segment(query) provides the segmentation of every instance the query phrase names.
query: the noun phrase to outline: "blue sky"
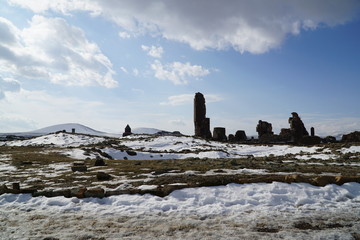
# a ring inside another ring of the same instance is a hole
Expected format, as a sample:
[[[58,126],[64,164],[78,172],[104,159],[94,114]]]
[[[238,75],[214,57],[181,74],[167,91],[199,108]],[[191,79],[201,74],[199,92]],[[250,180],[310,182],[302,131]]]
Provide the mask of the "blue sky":
[[[248,135],[254,135],[258,120],[271,122],[275,133],[290,126],[287,121],[293,111],[298,112],[308,129],[314,126],[318,135],[332,135],[360,130],[359,92],[360,84],[360,2],[356,0],[321,0],[309,1],[261,0],[247,1],[235,0],[221,1],[197,0],[186,3],[178,0],[133,1],[67,0],[37,1],[15,0],[0,0],[0,132],[26,131],[62,123],[80,123],[99,130],[113,133],[122,132],[127,123],[133,128],[148,127],[193,134],[193,97],[196,92],[203,92],[207,103],[207,115],[211,120],[211,127],[226,127],[228,134],[244,129]]]

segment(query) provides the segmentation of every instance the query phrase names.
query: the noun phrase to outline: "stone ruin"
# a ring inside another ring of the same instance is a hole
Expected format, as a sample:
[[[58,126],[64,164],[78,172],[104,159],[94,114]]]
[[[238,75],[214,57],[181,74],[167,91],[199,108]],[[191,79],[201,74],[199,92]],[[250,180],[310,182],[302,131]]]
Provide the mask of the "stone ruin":
[[[309,135],[309,134],[304,125],[304,124],[297,113],[296,112],[292,112],[292,117],[290,117],[288,121],[289,121],[290,127],[291,142],[298,144],[313,145],[321,143],[322,139],[319,137],[315,135],[315,131],[314,127],[311,127],[311,135]]]
[[[299,116],[296,112],[292,112],[292,117],[290,117],[288,121],[290,125],[290,128],[282,128],[279,135],[274,134],[272,130],[272,124],[265,121],[259,120],[256,130],[258,133],[258,141],[261,143],[287,143],[291,142],[297,144],[318,144],[321,142],[321,138],[315,135],[315,130],[312,126],[311,131],[311,137],[305,128],[304,124]]]
[[[288,120],[291,128],[282,128],[279,135],[274,134],[272,128],[272,124],[268,122],[260,120],[256,126],[256,130],[258,134],[258,138],[257,140],[253,138],[248,140],[244,130],[238,130],[235,134],[230,134],[227,138],[226,133],[226,129],[223,127],[215,127],[213,133],[213,138],[210,129],[210,119],[206,117],[206,110],[205,99],[202,93],[199,92],[195,94],[194,103],[194,114],[195,136],[207,139],[211,139],[219,141],[244,142],[277,143],[290,143],[310,145],[318,144],[322,142],[326,143],[338,141],[334,137],[330,136],[323,139],[315,135],[315,130],[312,126],[310,130],[310,136],[297,112],[292,112],[291,116]],[[342,141],[360,141],[360,133],[356,132],[343,137]]]
[[[226,129],[223,127],[215,127],[213,131],[213,135],[211,134],[210,127],[210,118],[206,118],[206,110],[205,99],[202,93],[199,92],[195,94],[194,103],[194,118],[195,132],[195,136],[200,137],[207,139],[212,139],[218,141],[228,141],[226,140],[237,142],[242,142],[247,141],[247,137],[245,131],[239,130],[234,134],[236,135],[230,134],[228,139],[226,135]]]
[[[234,138],[235,141],[246,141],[247,139],[247,138],[246,134],[244,130],[239,130],[237,131],[236,132]]]
[[[213,131],[213,140],[220,141],[227,141],[226,131],[225,128],[221,127],[215,127]]]
[[[288,121],[290,125],[290,129],[293,143],[294,142],[295,143],[301,142],[299,141],[305,136],[309,136],[309,134],[306,129],[301,119],[297,113],[296,112],[292,112],[292,117],[290,117]]]
[[[131,129],[129,125],[128,124],[125,128],[125,131],[122,135],[123,137],[128,136],[132,134]]]
[[[210,126],[210,118],[206,118],[206,110],[205,99],[202,93],[199,92],[195,94],[194,103],[194,118],[195,132],[195,136],[204,138],[208,139],[212,137],[211,135]]]
[[[273,135],[272,126],[272,124],[265,121],[259,120],[258,124],[256,128],[256,130],[258,133],[258,135],[259,139],[264,136],[271,135]]]
[[[229,134],[228,139],[229,142],[244,142],[248,140],[246,134],[244,130],[239,130],[237,131],[236,131],[235,135],[233,134]]]
[[[310,133],[311,137],[313,137],[315,136],[315,131],[314,127],[311,127],[310,132],[311,130],[311,135]]]
[[[348,134],[344,134],[342,137],[342,142],[360,142],[360,132],[358,131],[356,131]]]

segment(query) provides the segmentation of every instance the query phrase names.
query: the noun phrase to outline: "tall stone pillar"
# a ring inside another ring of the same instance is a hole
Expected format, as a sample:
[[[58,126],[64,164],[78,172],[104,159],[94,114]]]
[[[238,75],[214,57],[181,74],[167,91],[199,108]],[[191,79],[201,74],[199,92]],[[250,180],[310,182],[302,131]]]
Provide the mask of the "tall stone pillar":
[[[211,138],[210,125],[210,119],[206,117],[206,110],[205,99],[202,93],[199,92],[195,94],[194,103],[194,120],[195,132],[195,136],[206,138]]]

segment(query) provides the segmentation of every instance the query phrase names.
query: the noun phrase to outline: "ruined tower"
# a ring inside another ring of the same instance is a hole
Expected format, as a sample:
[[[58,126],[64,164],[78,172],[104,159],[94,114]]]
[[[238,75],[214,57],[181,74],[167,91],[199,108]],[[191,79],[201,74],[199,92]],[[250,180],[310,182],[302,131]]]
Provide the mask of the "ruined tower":
[[[292,117],[290,117],[288,121],[289,121],[292,138],[292,140],[296,143],[297,143],[305,136],[309,136],[309,135],[304,125],[304,124],[299,116],[296,112],[292,112]]]
[[[123,137],[128,136],[132,134],[131,129],[129,125],[128,124],[125,128],[125,132],[123,133]]]
[[[199,92],[195,94],[194,103],[194,118],[195,132],[195,136],[206,138],[211,138],[210,125],[210,119],[206,117],[206,110],[205,99],[202,93]]]

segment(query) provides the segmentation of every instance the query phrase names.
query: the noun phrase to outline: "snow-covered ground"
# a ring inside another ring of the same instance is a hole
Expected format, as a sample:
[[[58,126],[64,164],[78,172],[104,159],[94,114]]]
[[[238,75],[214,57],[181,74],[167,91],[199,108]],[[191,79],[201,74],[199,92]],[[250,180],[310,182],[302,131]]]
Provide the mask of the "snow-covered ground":
[[[341,186],[333,185],[318,187],[302,183],[294,183],[290,184],[275,182],[270,184],[261,183],[253,184],[229,184],[225,186],[206,187],[178,190],[163,198],[150,195],[122,195],[99,199],[90,198],[84,199],[57,197],[53,198],[38,197],[34,198],[27,194],[17,195],[7,194],[0,196],[0,239],[42,239],[46,237],[53,237],[61,239],[98,239],[102,237],[106,239],[246,239],[354,239],[360,235],[360,183],[347,183]]]
[[[284,183],[274,182],[270,184],[261,183],[251,184],[229,184],[225,186],[190,188],[175,191],[163,198],[151,195],[127,195],[113,196],[101,199],[89,198],[82,199],[58,197],[51,198],[35,197],[25,194],[16,195],[6,194],[0,196],[0,239],[43,239],[47,237],[62,239],[136,239],[360,239],[360,183],[347,183],[341,186],[333,185],[318,187],[303,183]],[[99,152],[90,150],[98,143],[97,149],[119,160],[186,159],[196,158],[200,159],[249,158],[276,156],[288,156],[280,163],[315,164],[341,164],[345,166],[358,166],[359,146],[342,147],[336,150],[320,147],[304,147],[284,145],[249,145],[214,142],[185,136],[164,136],[136,135],[114,138],[63,133],[42,136],[27,140],[0,142],[0,146],[40,146],[47,145],[43,152],[55,151],[76,159],[83,159],[101,157]],[[33,175],[21,186],[37,181],[43,181],[42,175],[52,181],[61,173],[70,171],[72,162],[52,163],[35,171],[31,170]],[[0,153],[0,175],[11,174],[19,169],[11,164],[11,155]],[[237,169],[216,169],[223,174],[267,174],[268,170],[262,169],[241,168]],[[183,174],[194,175],[199,173],[195,171],[175,172],[170,171],[156,176]],[[336,162],[342,154],[352,154],[353,162]],[[129,178],[124,180],[119,178],[114,184],[119,184],[118,189],[130,183]],[[148,190],[155,189],[156,185],[140,185],[137,189]],[[204,176],[217,174],[214,169],[201,174]],[[155,178],[153,174],[147,173],[140,177]],[[80,173],[74,173],[74,176],[86,178]],[[10,184],[5,178],[0,184]],[[16,174],[31,174],[24,171]],[[97,167],[91,166],[90,171]]]
[[[304,155],[297,158],[302,159],[309,159],[313,158],[324,159],[333,158],[337,156],[331,154],[325,149],[321,150],[324,152],[317,152],[322,149],[319,147],[307,147],[284,145],[255,145],[233,144],[202,140],[188,136],[159,136],[155,137],[148,135],[133,135],[123,138],[115,138],[119,145],[125,146],[137,152],[136,155],[129,155],[126,151],[118,150],[117,146],[110,146],[101,150],[116,159],[142,160],[163,159],[208,158],[238,158],[251,156],[255,157],[274,156],[281,156],[289,154],[295,155],[298,154]],[[14,141],[0,142],[0,146],[24,146],[51,145],[57,147],[77,147],[100,143],[107,139],[102,137],[62,133],[57,134],[51,134],[38,137],[27,140],[18,140]],[[77,158],[84,159],[89,156],[83,154],[77,149],[73,149],[74,153],[66,149],[66,154]],[[360,152],[360,146],[351,146],[353,147],[340,149],[342,153],[353,152]]]
[[[97,143],[101,142],[105,140],[103,137],[99,137],[83,135],[78,135],[65,133],[61,133],[55,134],[56,133],[52,134],[51,134],[38,137],[26,140],[19,140],[4,142],[0,142],[0,146],[25,146],[48,145],[52,145],[62,147],[76,147],[82,145],[88,145]]]

